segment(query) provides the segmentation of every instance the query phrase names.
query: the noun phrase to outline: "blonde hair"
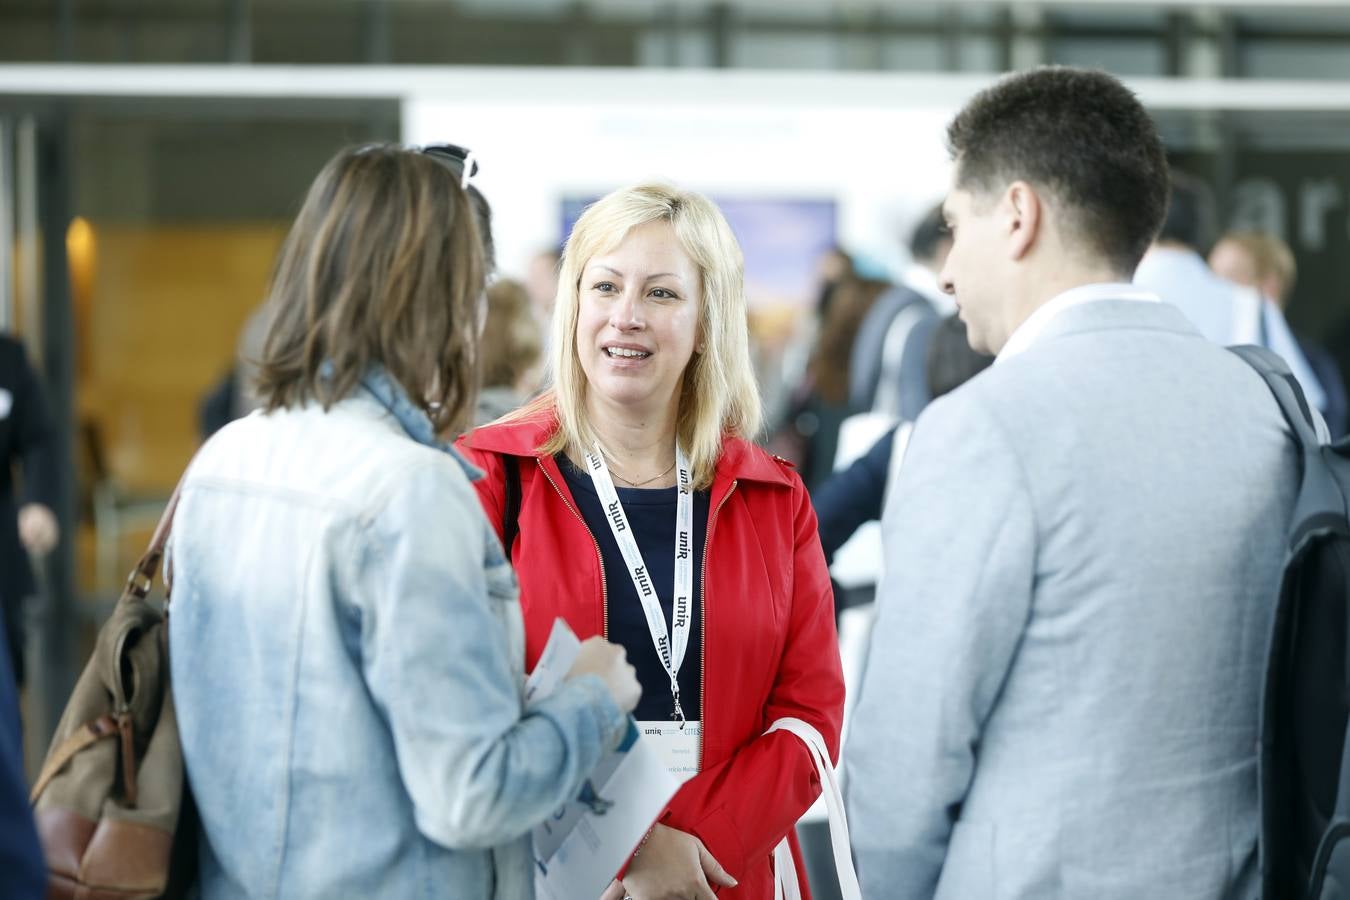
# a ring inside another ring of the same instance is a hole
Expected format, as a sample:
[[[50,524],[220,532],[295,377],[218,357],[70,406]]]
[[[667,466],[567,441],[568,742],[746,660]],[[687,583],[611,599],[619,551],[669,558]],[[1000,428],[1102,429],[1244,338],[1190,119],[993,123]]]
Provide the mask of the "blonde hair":
[[[676,426],[677,439],[688,455],[695,489],[710,487],[725,434],[750,439],[758,432],[761,421],[760,399],[750,359],[742,254],[732,231],[717,206],[702,195],[653,182],[615,191],[588,207],[575,224],[562,255],[549,354],[554,389],[519,412],[523,418],[553,407],[560,426],[538,451],[550,455],[563,452],[579,460],[597,440],[586,413],[587,382],[576,348],[581,273],[594,256],[612,251],[633,228],[657,221],[667,222],[700,273],[699,341],[703,348],[691,357],[681,384]]]
[[[1232,243],[1244,252],[1251,261],[1255,278],[1261,283],[1273,277],[1280,283],[1283,297],[1271,298],[1278,301],[1287,299],[1296,281],[1297,267],[1294,255],[1288,244],[1272,233],[1260,231],[1233,231],[1223,235],[1218,243]]]

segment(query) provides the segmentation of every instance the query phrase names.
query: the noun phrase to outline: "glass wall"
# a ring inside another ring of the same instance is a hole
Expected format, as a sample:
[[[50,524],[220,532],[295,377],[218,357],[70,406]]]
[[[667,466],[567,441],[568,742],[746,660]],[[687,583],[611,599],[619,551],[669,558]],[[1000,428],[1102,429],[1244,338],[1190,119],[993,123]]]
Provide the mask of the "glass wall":
[[[122,63],[391,64],[553,66],[638,66],[909,71],[997,71],[1034,61],[1092,64],[1127,75],[1204,74],[1261,78],[1348,78],[1350,72],[1350,11],[1327,4],[1278,3],[1254,10],[1246,4],[1104,3],[951,2],[942,4],[899,4],[874,0],[839,2],[764,2],[760,0],[382,0],[7,0],[0,12],[0,61]]]

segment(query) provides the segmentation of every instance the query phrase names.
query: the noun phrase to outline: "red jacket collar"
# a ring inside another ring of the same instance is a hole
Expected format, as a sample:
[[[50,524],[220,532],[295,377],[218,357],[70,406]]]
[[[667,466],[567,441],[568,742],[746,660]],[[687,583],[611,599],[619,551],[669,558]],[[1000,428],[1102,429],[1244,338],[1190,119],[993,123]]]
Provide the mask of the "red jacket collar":
[[[557,428],[556,414],[550,410],[521,419],[495,423],[477,428],[463,437],[464,444],[471,449],[518,456],[539,456],[537,450]],[[793,483],[789,473],[790,463],[768,453],[752,443],[740,438],[728,435],[723,437],[723,449],[716,468],[716,479],[748,480],[789,486]]]

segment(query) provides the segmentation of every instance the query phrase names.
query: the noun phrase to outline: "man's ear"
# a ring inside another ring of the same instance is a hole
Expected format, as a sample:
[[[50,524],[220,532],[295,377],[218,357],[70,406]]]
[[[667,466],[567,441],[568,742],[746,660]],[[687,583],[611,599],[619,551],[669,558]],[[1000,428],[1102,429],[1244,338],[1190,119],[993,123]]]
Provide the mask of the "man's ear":
[[[1006,190],[1002,203],[1007,233],[1010,239],[1008,250],[1010,260],[1021,260],[1035,244],[1043,223],[1043,207],[1039,197],[1031,185],[1024,181],[1013,181]]]

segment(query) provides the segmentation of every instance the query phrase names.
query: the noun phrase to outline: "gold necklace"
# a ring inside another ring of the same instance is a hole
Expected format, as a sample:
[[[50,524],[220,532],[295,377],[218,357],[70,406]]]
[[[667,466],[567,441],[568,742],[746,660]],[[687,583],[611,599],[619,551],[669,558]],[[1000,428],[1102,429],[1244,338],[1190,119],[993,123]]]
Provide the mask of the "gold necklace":
[[[668,468],[660,473],[650,478],[640,482],[635,482],[631,481],[617,471],[611,466],[609,467],[611,472],[631,487],[635,488],[639,488],[656,480],[663,477],[673,470],[675,466],[675,461]]]

